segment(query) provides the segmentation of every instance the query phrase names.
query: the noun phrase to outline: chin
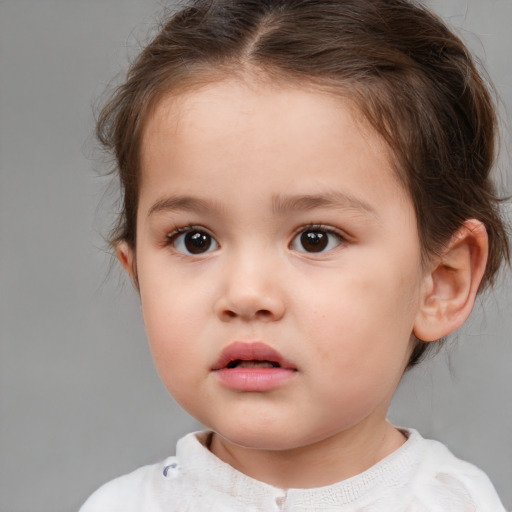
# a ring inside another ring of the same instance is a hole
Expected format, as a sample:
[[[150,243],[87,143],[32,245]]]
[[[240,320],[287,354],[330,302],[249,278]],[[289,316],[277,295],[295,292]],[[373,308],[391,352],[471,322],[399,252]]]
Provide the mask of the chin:
[[[293,428],[282,428],[274,426],[257,424],[250,426],[233,425],[228,428],[212,428],[213,431],[228,442],[241,447],[249,449],[269,451],[283,451],[292,450],[310,444],[311,440],[305,440],[298,436],[294,435]]]

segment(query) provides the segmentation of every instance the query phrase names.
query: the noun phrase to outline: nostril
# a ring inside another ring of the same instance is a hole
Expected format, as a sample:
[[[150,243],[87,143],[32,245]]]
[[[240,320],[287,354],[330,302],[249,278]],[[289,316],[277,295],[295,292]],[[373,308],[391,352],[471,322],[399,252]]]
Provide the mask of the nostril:
[[[256,318],[257,317],[265,319],[269,318],[273,315],[272,314],[269,310],[263,309],[259,310],[257,310],[254,314],[248,315],[244,315],[244,313],[243,312],[239,313],[236,312],[231,310],[226,310],[224,313],[226,317],[231,318],[235,318],[239,316],[249,316],[252,318]]]
[[[258,320],[267,322],[280,319],[284,313],[284,302],[279,298],[262,294],[250,293],[250,290],[238,290],[238,294],[226,295],[219,298],[214,305],[215,314],[223,321],[228,321],[238,319],[249,321],[252,320]]]

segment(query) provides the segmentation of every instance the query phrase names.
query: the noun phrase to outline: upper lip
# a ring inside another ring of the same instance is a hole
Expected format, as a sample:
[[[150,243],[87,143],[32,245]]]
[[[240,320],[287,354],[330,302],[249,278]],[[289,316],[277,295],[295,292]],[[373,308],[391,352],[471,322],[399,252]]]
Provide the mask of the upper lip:
[[[239,360],[246,361],[267,361],[278,364],[280,368],[297,369],[294,365],[283,357],[279,352],[263,342],[246,342],[236,341],[227,346],[221,353],[218,359],[211,370],[219,370],[227,367],[230,362]]]

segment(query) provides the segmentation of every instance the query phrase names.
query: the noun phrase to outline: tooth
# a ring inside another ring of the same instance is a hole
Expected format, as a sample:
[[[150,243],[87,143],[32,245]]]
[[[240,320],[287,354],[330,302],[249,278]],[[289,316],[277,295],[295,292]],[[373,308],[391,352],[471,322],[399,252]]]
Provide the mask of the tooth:
[[[238,361],[237,367],[246,368],[273,368],[278,367],[278,364],[273,362],[267,361],[245,360],[247,361]]]

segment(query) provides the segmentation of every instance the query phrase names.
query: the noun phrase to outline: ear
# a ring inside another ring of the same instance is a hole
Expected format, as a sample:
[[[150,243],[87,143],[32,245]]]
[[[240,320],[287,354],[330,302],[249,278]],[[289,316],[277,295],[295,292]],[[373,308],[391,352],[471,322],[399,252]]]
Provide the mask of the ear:
[[[473,308],[477,293],[486,268],[488,252],[488,239],[485,227],[479,220],[471,219],[466,221],[454,235],[440,256],[435,257],[431,269],[426,276],[422,292],[421,303],[414,327],[413,334],[419,339],[425,341],[436,341],[451,333],[461,326],[469,316]]]
[[[136,265],[135,250],[127,241],[121,241],[117,243],[115,248],[117,257],[122,266],[126,272],[130,277],[135,287],[138,289],[138,281],[136,269]]]

